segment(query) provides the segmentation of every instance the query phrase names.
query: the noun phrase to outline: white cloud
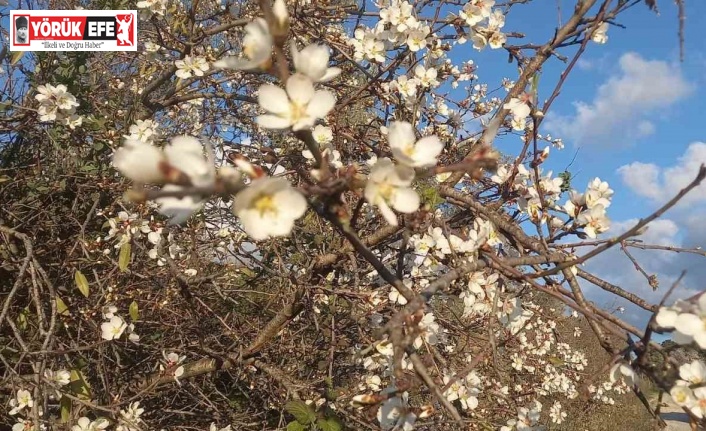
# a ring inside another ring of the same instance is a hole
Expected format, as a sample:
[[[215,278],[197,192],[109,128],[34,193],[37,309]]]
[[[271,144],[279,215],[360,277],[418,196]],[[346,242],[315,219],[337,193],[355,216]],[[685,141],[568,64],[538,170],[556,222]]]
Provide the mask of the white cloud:
[[[677,235],[679,232],[679,226],[674,221],[667,219],[657,219],[648,224],[648,230],[641,235],[631,239],[636,239],[648,244],[673,246],[678,243]],[[613,222],[611,228],[613,236],[618,236],[636,225],[640,219],[630,219],[623,221]]]
[[[686,81],[678,67],[663,61],[643,59],[639,54],[630,52],[621,56],[619,60],[619,73],[610,77],[598,89],[594,100],[590,103],[580,101],[574,102],[576,113],[572,116],[549,115],[547,119],[547,127],[553,134],[581,145],[626,146],[641,137],[647,136],[655,132],[655,125],[646,117],[653,117],[661,111],[685,97],[691,92],[692,86]]]
[[[684,154],[680,157],[675,165],[668,167],[661,167],[651,163],[634,162],[620,167],[617,171],[625,185],[638,195],[649,199],[658,204],[663,204],[674,196],[694,179],[699,169],[700,165],[706,163],[706,142],[694,142],[688,146]],[[682,203],[706,203],[706,184],[701,184],[684,198]]]

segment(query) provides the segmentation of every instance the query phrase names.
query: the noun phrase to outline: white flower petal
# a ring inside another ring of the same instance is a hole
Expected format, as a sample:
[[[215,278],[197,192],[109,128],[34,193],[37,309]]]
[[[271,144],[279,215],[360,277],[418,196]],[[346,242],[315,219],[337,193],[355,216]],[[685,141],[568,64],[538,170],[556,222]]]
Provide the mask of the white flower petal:
[[[286,92],[281,88],[271,84],[265,84],[259,88],[258,95],[258,102],[260,106],[269,112],[282,115],[288,113],[290,110],[289,103],[289,99]]]
[[[325,90],[318,90],[310,101],[306,111],[309,116],[316,118],[324,118],[333,108],[336,102],[336,98],[333,93]]]

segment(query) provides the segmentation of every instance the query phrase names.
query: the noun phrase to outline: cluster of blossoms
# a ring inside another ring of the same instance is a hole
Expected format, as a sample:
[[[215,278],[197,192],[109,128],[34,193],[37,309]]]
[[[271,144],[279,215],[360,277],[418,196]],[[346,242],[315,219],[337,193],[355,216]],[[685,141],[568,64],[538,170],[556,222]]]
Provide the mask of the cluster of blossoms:
[[[523,95],[522,97],[516,98],[511,98],[509,102],[502,107],[510,111],[512,117],[511,124],[513,129],[519,131],[524,131],[527,125],[526,118],[531,114],[531,108],[529,104],[529,95]]]
[[[168,354],[165,352],[163,352],[163,364],[162,361],[159,365],[159,371],[166,375],[172,376],[177,383],[179,383],[179,379],[184,373],[184,368],[181,364],[187,358],[184,356],[180,356],[176,353],[172,352]]]
[[[77,424],[72,426],[71,431],[99,431],[107,429],[110,423],[107,419],[103,418],[99,418],[92,420],[87,417],[82,417],[77,420]]]
[[[123,318],[116,314],[118,308],[112,305],[103,306],[102,314],[105,321],[101,324],[102,338],[105,340],[118,340],[127,329],[127,331],[129,340],[135,343],[139,341],[140,337],[135,331],[135,327],[134,323],[127,324]]]
[[[562,190],[563,179],[559,177],[552,178],[552,171],[542,175],[542,171],[538,167],[539,177],[535,174],[534,170],[530,171],[521,163],[516,165],[500,165],[495,174],[491,176],[491,181],[509,189],[520,196],[517,202],[520,210],[529,216],[530,220],[543,223],[547,222],[548,215],[546,209],[555,208],[555,203],[560,197]],[[542,157],[546,158],[548,153],[546,148]],[[539,189],[534,184],[539,184]]]
[[[597,385],[591,384],[587,388],[592,400],[608,405],[614,405],[616,402],[614,397],[627,393],[631,387],[635,385],[637,381],[637,375],[631,366],[627,363],[623,361],[618,361],[611,369],[609,375],[609,380]]]
[[[166,12],[167,8],[168,0],[141,0],[136,3],[136,7],[139,9],[140,17],[141,19],[146,20],[153,16],[153,15],[164,16]]]
[[[569,230],[573,231],[577,228],[582,228],[584,233],[591,238],[596,238],[597,235],[608,230],[610,226],[610,221],[606,215],[606,208],[610,206],[612,197],[614,192],[605,181],[601,181],[600,178],[596,178],[588,184],[586,191],[582,194],[572,189],[569,194],[569,200],[564,204],[564,209],[573,222]]]
[[[502,386],[476,372],[454,378],[454,373],[446,370],[440,378],[446,388],[444,396],[461,410],[474,410],[478,408],[481,396],[491,398],[495,392],[505,394],[494,402],[505,404],[507,395],[514,394],[520,397],[530,391],[538,396],[554,398],[558,395],[573,399],[579,395],[578,388],[587,364],[586,356],[565,343],[558,342],[555,321],[544,317],[547,312],[527,299],[522,300],[505,291],[505,283],[499,284],[497,272],[477,272],[467,275],[468,285],[461,292],[464,308],[463,317],[472,325],[487,325],[488,318],[497,319],[500,323],[496,337],[510,336],[516,340],[519,350],[510,357],[512,367],[523,382],[512,387]],[[413,289],[426,286],[429,280],[445,272],[447,259],[474,261],[476,249],[485,244],[498,244],[499,240],[488,222],[476,220],[473,229],[465,240],[440,228],[430,228],[427,233],[411,236],[409,243],[414,249],[406,261],[406,270],[412,277],[404,280],[405,285]],[[396,395],[379,404],[378,418],[383,429],[411,429],[425,407],[410,407],[407,393],[396,394],[392,366],[393,344],[386,340],[376,344],[372,353],[364,357],[361,362],[366,371],[359,386],[360,391],[372,391],[381,396],[392,393]],[[427,312],[417,322],[419,333],[412,346],[417,349],[427,346],[449,352],[456,350],[453,339],[431,312]],[[541,403],[537,400],[518,410],[517,418],[511,419],[503,430],[524,430],[541,429],[539,422]],[[553,403],[548,415],[554,423],[561,424],[567,416],[560,403]],[[388,295],[389,303],[404,305],[407,300],[394,289]],[[365,405],[371,395],[357,395],[353,403]],[[402,369],[414,369],[405,353],[401,362]],[[383,320],[380,314],[374,313],[371,317],[372,325],[381,325]],[[395,259],[391,256],[382,256],[383,261]],[[493,315],[494,306],[498,311]]]
[[[25,409],[31,410],[34,406],[34,400],[30,392],[24,389],[19,389],[16,393],[15,397],[10,399],[10,407],[11,409],[8,414],[12,416],[20,414],[29,416]],[[33,428],[32,422],[23,419],[19,419],[18,423],[13,427],[13,431],[17,429],[23,430],[24,424],[30,424]]]
[[[405,47],[412,52],[417,52],[429,48],[433,56],[441,57],[441,47],[430,26],[422,20],[417,19],[414,6],[409,1],[391,0],[382,0],[377,3],[379,9],[379,20],[373,28],[362,26],[356,29],[353,37],[347,42],[354,48],[354,58],[358,61],[367,61],[381,63],[385,63],[387,51],[401,47]],[[467,3],[459,13],[459,17],[469,28],[469,33],[459,39],[457,43],[463,43],[470,38],[475,49],[481,50],[488,45],[494,49],[501,48],[508,38],[500,31],[505,25],[505,15],[499,10],[492,10],[495,0],[474,0]],[[485,27],[480,24],[486,22]]]
[[[150,144],[155,143],[159,137],[158,124],[152,120],[138,120],[129,127],[129,135],[124,135],[124,138],[129,141],[141,141]]]
[[[45,122],[52,122],[56,121],[60,123],[68,126],[72,129],[82,124],[83,118],[75,113],[75,109],[80,105],[74,96],[70,93],[65,85],[61,84],[56,86],[49,84],[37,86],[38,94],[34,97],[39,103],[38,112],[40,121]]]
[[[505,25],[505,17],[500,9],[492,10],[495,0],[471,0],[464,6],[459,15],[465,22],[468,26],[470,30],[470,38],[475,49],[481,50],[488,45],[493,49],[499,49],[507,42],[507,36],[500,31]],[[467,36],[457,42],[462,43],[469,37]],[[484,26],[479,25],[487,19],[487,24]]]
[[[495,174],[491,176],[491,180],[495,183],[508,188],[519,195],[518,205],[520,209],[527,214],[531,221],[545,223],[548,219],[552,228],[572,232],[578,232],[592,238],[610,229],[610,221],[606,214],[606,210],[610,205],[614,191],[610,188],[608,183],[598,178],[594,178],[588,185],[584,194],[572,189],[569,193],[569,199],[562,207],[556,203],[559,199],[562,192],[563,178],[559,177],[552,178],[552,171],[542,176],[536,177],[535,172],[528,170],[523,164],[511,165],[499,165]],[[565,221],[548,213],[550,209],[569,215],[569,220]],[[547,146],[538,159],[542,161],[546,159],[550,151]],[[507,109],[518,109],[516,105]],[[524,107],[521,115],[525,115]],[[539,184],[539,189],[533,184]],[[525,112],[529,112],[528,106]]]
[[[141,417],[145,410],[139,406],[140,402],[137,401],[132,403],[125,409],[121,409],[119,413],[118,422],[115,431],[142,431],[144,427],[144,421]]]
[[[473,371],[463,378],[455,381],[449,386],[444,395],[451,402],[458,400],[463,410],[473,410],[477,408],[478,404],[478,396],[482,390],[482,384],[481,377],[474,371]],[[444,375],[443,382],[446,387],[451,381],[452,377],[448,375]]]
[[[676,404],[689,410],[692,414],[700,419],[706,417],[706,387],[703,386],[706,381],[706,365],[702,362],[697,360],[690,363],[682,365],[679,369],[679,378],[670,391],[670,395]]]
[[[702,349],[706,349],[706,326],[703,321],[706,321],[706,295],[701,295],[696,303],[685,301],[677,301],[672,307],[661,307],[655,318],[657,325],[666,330],[672,330],[672,340],[678,344],[687,345],[695,342]]]
[[[391,152],[400,164],[395,165],[389,158],[380,158],[372,165],[369,177],[363,194],[370,204],[378,207],[386,221],[392,225],[397,225],[397,217],[392,208],[402,213],[413,213],[419,208],[420,202],[419,196],[411,187],[415,177],[415,168],[424,168],[436,165],[438,156],[443,149],[443,145],[436,136],[428,136],[417,140],[413,126],[409,122],[397,121],[391,123],[388,129],[388,138]]]
[[[96,246],[102,247],[104,243],[111,241],[115,242],[112,249],[108,248],[103,249],[103,254],[108,255],[114,250],[120,249],[124,245],[132,242],[138,240],[144,241],[144,246],[149,247],[148,254],[150,258],[156,260],[159,266],[163,266],[167,263],[165,259],[161,254],[165,248],[170,257],[174,259],[182,256],[182,248],[175,242],[174,233],[170,232],[165,237],[163,223],[155,222],[153,216],[148,220],[141,218],[139,214],[120,211],[117,216],[108,218],[104,226],[109,228],[108,234],[104,237],[98,237],[95,242]],[[99,212],[98,215],[103,215],[103,212]]]
[[[517,410],[517,418],[508,420],[506,425],[501,427],[499,431],[539,431],[545,428],[539,424],[543,406],[540,402],[535,400],[526,407],[519,407]]]

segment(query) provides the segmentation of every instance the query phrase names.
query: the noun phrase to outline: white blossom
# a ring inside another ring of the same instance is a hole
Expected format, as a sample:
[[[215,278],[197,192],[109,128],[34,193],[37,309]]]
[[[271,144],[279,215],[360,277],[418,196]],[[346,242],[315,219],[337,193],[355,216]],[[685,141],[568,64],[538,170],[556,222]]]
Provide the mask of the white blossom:
[[[428,167],[436,165],[438,156],[443,149],[443,145],[436,136],[428,136],[417,140],[415,134],[413,126],[410,123],[402,121],[391,122],[389,129],[388,136],[391,150],[395,158],[402,164],[412,167]]]
[[[249,186],[235,196],[233,207],[233,212],[239,217],[244,229],[249,236],[256,240],[262,240],[270,237],[287,236],[293,228],[294,222],[306,212],[307,202],[303,195],[293,188],[285,178],[276,178],[267,177],[253,180]]]
[[[326,90],[315,90],[312,81],[303,74],[293,74],[287,81],[285,90],[272,84],[266,84],[259,88],[258,99],[259,103],[268,113],[257,117],[257,121],[260,126],[271,129],[285,129],[290,127],[295,131],[313,127],[317,119],[325,117],[334,107],[336,100],[334,95]]]
[[[416,192],[410,187],[414,177],[414,170],[405,166],[396,166],[387,158],[379,159],[372,168],[363,194],[369,203],[379,208],[387,222],[394,226],[398,223],[397,218],[391,208],[403,213],[413,213],[419,208],[420,199]]]
[[[186,55],[183,59],[174,61],[177,68],[175,74],[178,78],[187,79],[193,76],[203,76],[205,72],[209,70],[208,62],[202,57],[193,57]]]
[[[301,51],[298,50],[294,41],[292,41],[291,46],[292,59],[297,72],[306,76],[314,82],[329,82],[340,74],[342,70],[337,67],[328,67],[329,59],[329,48],[323,45],[313,44],[307,46]]]
[[[102,334],[102,338],[106,340],[111,340],[118,339],[123,333],[127,327],[127,325],[121,317],[117,316],[113,316],[108,322],[104,322],[101,326]]]
[[[608,40],[607,31],[609,27],[609,24],[605,22],[601,22],[596,28],[591,35],[591,40],[599,44],[605,44]]]
[[[264,69],[268,68],[271,63],[271,55],[273,39],[266,21],[262,18],[257,18],[253,21],[245,26],[245,35],[242,41],[244,58],[239,58],[235,56],[230,56],[222,59],[214,63],[214,67],[245,70]]]

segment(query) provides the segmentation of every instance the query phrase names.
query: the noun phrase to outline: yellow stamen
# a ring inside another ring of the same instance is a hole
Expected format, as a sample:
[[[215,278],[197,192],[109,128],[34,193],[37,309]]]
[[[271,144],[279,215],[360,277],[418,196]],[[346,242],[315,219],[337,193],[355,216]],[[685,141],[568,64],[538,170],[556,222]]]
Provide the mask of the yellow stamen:
[[[253,206],[260,214],[262,216],[269,212],[273,213],[277,213],[277,209],[274,203],[274,199],[273,199],[272,195],[263,194],[255,200]]]

